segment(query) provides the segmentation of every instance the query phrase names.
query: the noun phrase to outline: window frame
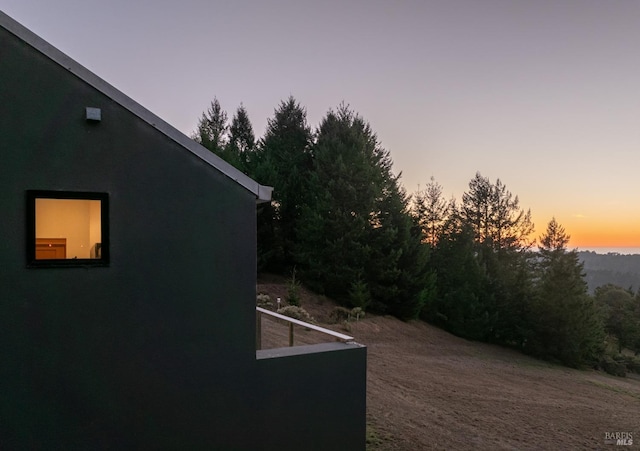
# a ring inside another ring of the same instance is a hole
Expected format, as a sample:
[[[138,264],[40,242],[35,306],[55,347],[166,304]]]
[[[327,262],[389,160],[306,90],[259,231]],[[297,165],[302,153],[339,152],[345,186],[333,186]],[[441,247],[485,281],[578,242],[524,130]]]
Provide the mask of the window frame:
[[[109,193],[74,191],[36,190],[26,190],[27,213],[26,232],[26,246],[27,268],[75,267],[102,267],[109,266],[110,262],[109,217]],[[36,199],[92,200],[100,200],[101,226],[101,258],[52,259],[36,259]]]

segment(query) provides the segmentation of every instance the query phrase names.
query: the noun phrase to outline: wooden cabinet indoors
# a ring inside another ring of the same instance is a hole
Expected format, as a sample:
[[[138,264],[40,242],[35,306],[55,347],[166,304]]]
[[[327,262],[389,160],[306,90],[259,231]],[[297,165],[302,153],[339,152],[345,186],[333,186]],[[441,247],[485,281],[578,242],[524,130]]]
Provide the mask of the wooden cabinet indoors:
[[[36,247],[35,252],[36,256],[36,260],[53,259],[66,259],[66,238],[36,238]]]

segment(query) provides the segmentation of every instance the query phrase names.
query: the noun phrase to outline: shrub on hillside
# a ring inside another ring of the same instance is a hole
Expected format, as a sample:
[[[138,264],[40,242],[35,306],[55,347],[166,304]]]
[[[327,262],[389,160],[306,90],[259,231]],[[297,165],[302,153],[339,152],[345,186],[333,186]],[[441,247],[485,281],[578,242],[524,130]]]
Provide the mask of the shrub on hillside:
[[[635,373],[640,374],[640,358],[629,355],[622,355],[617,361],[625,365],[627,372],[631,372]]]
[[[602,370],[609,374],[620,377],[626,377],[626,367],[623,363],[616,360],[609,355],[605,355],[600,361],[599,366]]]
[[[263,293],[259,293],[256,298],[256,305],[259,307],[264,308],[270,310],[275,310],[273,303],[272,303],[269,295]]]
[[[365,316],[365,313],[363,309],[359,307],[356,307],[351,310],[349,318],[351,320],[356,319],[354,320],[358,321]]]
[[[337,323],[343,322],[348,320],[351,311],[348,309],[344,307],[337,306],[332,310],[330,314],[330,318],[334,324]]]
[[[365,314],[364,310],[360,307],[356,307],[352,309],[347,308],[339,306],[334,308],[330,314],[330,318],[334,324],[344,322],[357,321],[364,318]]]
[[[277,313],[296,319],[312,324],[316,323],[315,319],[302,307],[291,305],[289,305],[284,307],[277,310]]]

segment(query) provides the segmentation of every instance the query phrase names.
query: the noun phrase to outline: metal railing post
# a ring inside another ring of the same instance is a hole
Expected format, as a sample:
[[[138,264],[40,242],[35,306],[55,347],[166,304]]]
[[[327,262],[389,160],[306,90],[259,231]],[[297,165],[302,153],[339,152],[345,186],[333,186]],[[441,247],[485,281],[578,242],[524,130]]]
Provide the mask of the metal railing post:
[[[289,325],[289,346],[292,347],[294,346],[294,324],[290,322]]]

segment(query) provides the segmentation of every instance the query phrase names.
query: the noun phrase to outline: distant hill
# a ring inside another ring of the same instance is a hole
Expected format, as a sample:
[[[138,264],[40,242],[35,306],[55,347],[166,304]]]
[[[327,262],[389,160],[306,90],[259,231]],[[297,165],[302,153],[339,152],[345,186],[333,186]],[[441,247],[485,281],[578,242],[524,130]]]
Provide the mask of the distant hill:
[[[631,288],[635,293],[640,287],[640,254],[626,255],[614,253],[602,254],[598,254],[592,251],[579,251],[578,255],[583,264],[590,293],[594,292],[595,288],[610,283],[626,289]]]

